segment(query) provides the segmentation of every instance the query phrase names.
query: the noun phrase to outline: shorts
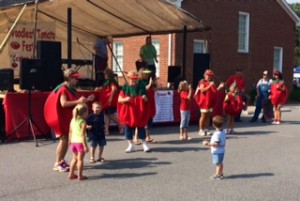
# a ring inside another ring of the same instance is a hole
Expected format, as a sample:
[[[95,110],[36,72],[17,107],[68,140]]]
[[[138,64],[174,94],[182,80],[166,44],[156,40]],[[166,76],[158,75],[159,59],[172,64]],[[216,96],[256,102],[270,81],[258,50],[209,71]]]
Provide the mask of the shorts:
[[[117,110],[116,111],[116,107],[110,107],[106,109],[105,108],[104,113],[107,115],[115,114]]]
[[[210,109],[200,109],[200,112],[203,113],[213,112],[213,108],[208,108]]]
[[[135,129],[136,129],[135,127],[131,127],[125,126],[125,136],[127,140],[132,140],[135,133]],[[144,127],[139,127],[138,129],[137,127],[138,133],[138,135],[139,139],[144,140],[145,140],[146,136],[146,131]]]
[[[189,124],[190,118],[190,111],[188,110],[186,111],[180,111],[181,119],[180,126],[181,130],[183,128],[187,128]]]
[[[85,151],[84,152],[84,147],[82,143],[71,143],[70,148],[73,153],[84,153]]]
[[[153,126],[153,118],[150,118],[147,125],[145,127],[146,130],[150,130]]]
[[[214,153],[216,154],[212,154],[212,160],[213,164],[218,165],[223,164],[224,157],[224,153]]]
[[[99,145],[101,147],[106,145],[107,143],[106,139],[96,139],[89,141],[90,146],[93,148],[95,148]]]

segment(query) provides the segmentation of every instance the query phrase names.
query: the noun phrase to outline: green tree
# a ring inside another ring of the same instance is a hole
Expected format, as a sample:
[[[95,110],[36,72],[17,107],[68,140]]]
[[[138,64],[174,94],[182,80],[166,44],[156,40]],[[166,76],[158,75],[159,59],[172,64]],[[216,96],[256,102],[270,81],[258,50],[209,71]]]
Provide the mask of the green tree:
[[[300,28],[298,27],[296,27],[295,36],[296,47],[295,50],[295,64],[296,66],[300,66]],[[299,18],[300,16],[300,3],[293,3],[295,4],[290,4],[290,6],[295,13],[296,13]]]

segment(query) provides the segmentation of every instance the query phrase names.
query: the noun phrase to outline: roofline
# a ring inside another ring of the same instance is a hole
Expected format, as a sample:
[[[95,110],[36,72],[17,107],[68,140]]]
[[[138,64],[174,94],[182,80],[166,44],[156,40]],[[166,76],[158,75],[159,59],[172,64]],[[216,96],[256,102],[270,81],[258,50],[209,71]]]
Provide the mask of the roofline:
[[[277,0],[277,1],[280,5],[287,13],[295,23],[296,26],[299,27],[300,27],[300,19],[295,12],[291,9],[289,5],[286,1],[287,0]]]

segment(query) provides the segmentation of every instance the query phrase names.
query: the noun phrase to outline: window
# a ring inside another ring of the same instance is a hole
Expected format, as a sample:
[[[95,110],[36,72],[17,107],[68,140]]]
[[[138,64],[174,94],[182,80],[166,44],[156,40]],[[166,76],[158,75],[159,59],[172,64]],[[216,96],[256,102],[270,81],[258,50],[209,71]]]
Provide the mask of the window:
[[[249,28],[250,22],[249,24],[250,18],[248,13],[240,12],[239,13],[238,38],[238,52],[243,53],[248,53],[249,51]]]
[[[193,53],[207,53],[207,50],[206,41],[202,40],[194,40],[193,51]]]
[[[273,63],[273,67],[281,72],[282,72],[282,68],[283,54],[283,48],[279,47],[274,47],[274,54]]]
[[[156,77],[159,77],[160,73],[160,44],[159,40],[156,40],[152,39],[152,44],[155,48],[157,52],[157,57],[158,63],[155,63],[156,69]]]
[[[121,72],[122,70],[123,72],[123,43],[119,42],[113,42],[113,52],[115,56],[115,58],[112,58],[113,62],[113,71],[117,73],[118,75],[122,75]],[[119,67],[118,65],[119,63]]]

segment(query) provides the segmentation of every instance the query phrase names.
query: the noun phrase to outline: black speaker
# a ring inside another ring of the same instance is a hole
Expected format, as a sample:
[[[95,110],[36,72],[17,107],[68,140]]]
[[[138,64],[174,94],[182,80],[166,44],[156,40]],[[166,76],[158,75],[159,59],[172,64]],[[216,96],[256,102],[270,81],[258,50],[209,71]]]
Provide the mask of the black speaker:
[[[173,83],[177,80],[178,80],[181,74],[181,66],[168,66],[168,81],[169,83]]]
[[[0,91],[7,91],[11,92],[14,91],[14,74],[13,69],[6,68],[4,69],[0,69]]]
[[[61,56],[61,42],[57,41],[44,41],[40,40],[38,41],[37,42],[37,58],[42,60],[43,66],[44,76],[45,74],[44,79],[46,79],[48,84],[48,90],[52,90],[54,88],[63,81],[62,61]]]
[[[209,69],[210,65],[210,54],[204,54],[196,53],[195,55],[194,53],[193,71],[193,89],[196,89],[197,86],[199,81],[203,78],[203,73],[204,75],[205,70]]]
[[[38,90],[45,91],[49,90],[49,86],[47,82],[47,79],[45,79],[44,68],[42,61],[43,60],[37,59],[29,59],[25,58],[21,60],[20,70],[19,72],[20,78],[19,82],[20,86],[20,89],[33,90]]]

